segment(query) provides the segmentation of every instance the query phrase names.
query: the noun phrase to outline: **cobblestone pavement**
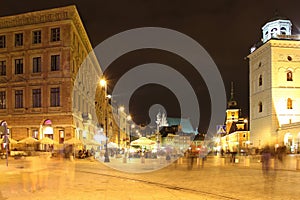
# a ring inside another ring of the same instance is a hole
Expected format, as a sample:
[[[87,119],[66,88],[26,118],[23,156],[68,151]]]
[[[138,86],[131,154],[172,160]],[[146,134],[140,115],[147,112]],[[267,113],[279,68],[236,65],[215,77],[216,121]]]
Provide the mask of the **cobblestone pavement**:
[[[261,168],[260,163],[254,163],[249,166],[245,165],[241,162],[237,164],[226,163],[221,159],[217,157],[210,157],[204,162],[204,166],[195,164],[193,168],[185,163],[179,164],[172,164],[162,169],[145,173],[127,173],[113,169],[98,161],[89,159],[72,161],[68,160],[48,159],[36,157],[27,157],[26,159],[16,160],[10,159],[7,167],[4,160],[0,160],[0,169],[1,173],[0,186],[0,200],[5,199],[10,199],[14,200],[23,199],[70,199],[74,200],[85,199],[95,199],[112,200],[116,199],[141,200],[161,200],[208,199],[252,199],[300,199],[300,192],[299,188],[300,180],[300,173],[296,170],[290,170],[289,167],[282,167],[278,170],[270,170],[268,175],[263,174]],[[110,165],[130,168],[130,162],[123,163],[121,159],[111,159]],[[131,161],[147,167],[148,161],[141,163],[137,160]]]

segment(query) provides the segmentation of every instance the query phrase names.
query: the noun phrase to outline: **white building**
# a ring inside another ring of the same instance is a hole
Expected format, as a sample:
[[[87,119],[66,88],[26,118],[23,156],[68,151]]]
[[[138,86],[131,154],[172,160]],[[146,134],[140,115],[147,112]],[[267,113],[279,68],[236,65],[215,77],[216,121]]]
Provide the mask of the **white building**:
[[[300,37],[291,34],[292,25],[291,21],[285,18],[277,16],[263,26],[262,31],[263,34],[262,43],[251,48],[251,53],[248,57],[249,61],[250,110],[250,121],[251,141],[253,145],[260,148],[267,144],[276,146],[285,144],[291,152],[298,151],[300,136],[300,47]]]

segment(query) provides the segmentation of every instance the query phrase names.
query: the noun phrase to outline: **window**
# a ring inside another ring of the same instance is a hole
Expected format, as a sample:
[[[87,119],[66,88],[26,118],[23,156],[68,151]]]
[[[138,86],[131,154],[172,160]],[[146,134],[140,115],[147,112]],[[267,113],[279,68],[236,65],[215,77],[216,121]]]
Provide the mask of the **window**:
[[[285,27],[281,27],[280,30],[280,34],[282,35],[286,35],[286,28]]]
[[[41,31],[39,30],[35,31],[33,31],[32,34],[33,39],[32,37],[32,43],[35,44],[40,44],[41,42]]]
[[[41,107],[41,89],[33,89],[32,92],[32,98],[33,108],[36,108]]]
[[[287,81],[293,81],[293,75],[291,71],[289,70],[287,73]]]
[[[56,107],[60,106],[60,89],[58,88],[51,88],[50,93],[50,106],[52,107]]]
[[[36,73],[41,72],[41,57],[34,57],[33,60],[33,73]]]
[[[16,90],[15,93],[15,108],[23,108],[23,90]]]
[[[32,138],[38,139],[38,130],[32,130]]]
[[[6,61],[0,61],[0,76],[5,76],[6,74]]]
[[[52,28],[51,31],[51,39],[50,40],[51,42],[60,41],[60,28]]]
[[[15,74],[23,74],[23,59],[15,59]]]
[[[292,100],[293,99],[289,98],[287,100],[287,109],[293,109],[292,106]]]
[[[51,71],[58,71],[60,68],[60,56],[58,55],[51,55]]]
[[[271,31],[271,37],[277,36],[274,34],[276,34],[277,30],[277,29],[278,28],[273,28]]]
[[[262,84],[262,75],[260,75],[259,78],[259,86],[263,85]]]
[[[1,35],[0,38],[0,48],[6,48],[6,39],[5,35]]]
[[[0,109],[6,109],[6,92],[4,91],[0,91]]]
[[[262,112],[263,108],[262,106],[262,102],[259,102],[259,112]]]
[[[15,35],[15,44],[16,48],[18,46],[23,46],[23,33],[18,33],[16,34]]]

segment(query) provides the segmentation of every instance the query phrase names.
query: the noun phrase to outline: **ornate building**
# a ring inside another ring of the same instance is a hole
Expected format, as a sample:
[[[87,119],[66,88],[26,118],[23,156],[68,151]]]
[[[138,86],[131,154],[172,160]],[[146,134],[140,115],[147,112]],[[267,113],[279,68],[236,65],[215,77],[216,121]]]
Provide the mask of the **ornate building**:
[[[93,49],[75,6],[65,7],[33,12],[0,18],[0,119],[6,121],[9,129],[10,137],[19,140],[28,137],[40,138],[49,137],[62,144],[66,140],[75,137],[83,141],[91,139],[98,130],[98,122],[103,124],[103,117],[98,120],[96,113],[100,113],[107,104],[103,104],[103,92],[96,93],[101,73],[101,69],[94,54],[90,53]],[[95,108],[95,102],[99,104]]]
[[[238,106],[237,101],[234,99],[233,82],[231,84],[231,95],[229,100],[227,104],[226,115],[225,125],[226,129],[224,134],[223,132],[218,133],[222,137],[218,138],[219,148],[217,149],[219,152],[221,147],[224,151],[230,150],[229,151],[233,152],[234,151],[241,153],[246,150],[249,146],[250,142],[250,133],[248,130],[248,122],[247,118],[245,118],[241,117],[241,110]]]
[[[262,28],[262,32],[263,36],[262,41],[251,48],[251,54],[248,56],[249,62],[250,108],[250,120],[251,140],[256,147],[262,147],[267,144],[276,146],[285,144],[291,152],[299,151],[300,129],[300,81],[299,77],[300,51],[300,37],[291,34],[292,24],[290,20],[284,17],[277,16],[268,22]]]

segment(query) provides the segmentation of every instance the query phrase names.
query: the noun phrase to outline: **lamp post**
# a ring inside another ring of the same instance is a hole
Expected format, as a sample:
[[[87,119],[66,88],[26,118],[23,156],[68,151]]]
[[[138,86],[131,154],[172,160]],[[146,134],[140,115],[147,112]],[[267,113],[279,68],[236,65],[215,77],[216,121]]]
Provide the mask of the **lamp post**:
[[[125,113],[123,113],[125,109],[124,106],[120,106],[118,109],[119,119],[119,125],[118,140],[118,147],[120,152],[120,145],[121,137],[121,133],[122,125],[121,127],[122,123],[121,121],[122,115]]]
[[[127,118],[128,123],[129,122],[128,126],[125,126],[129,128],[127,129],[128,133],[128,138],[126,133],[126,145],[127,143],[127,138],[129,142],[130,145],[131,139],[131,123],[129,123],[133,120],[132,119],[131,115],[128,115]]]
[[[112,96],[108,95],[107,94],[107,82],[104,78],[100,80],[100,84],[102,88],[103,86],[105,93],[104,91],[105,99],[105,134],[106,136],[105,147],[104,162],[110,162],[109,156],[108,153],[108,130],[107,126],[108,122],[107,124],[108,118],[108,99]]]

